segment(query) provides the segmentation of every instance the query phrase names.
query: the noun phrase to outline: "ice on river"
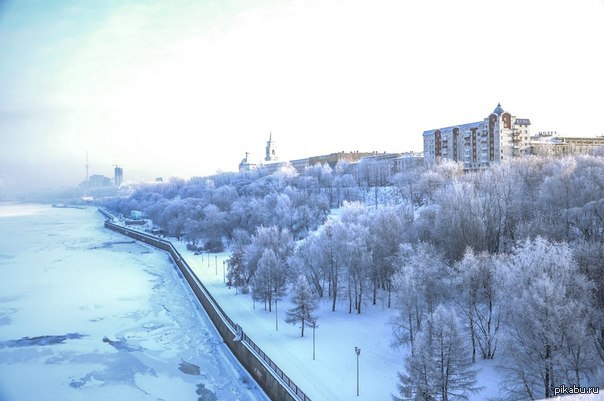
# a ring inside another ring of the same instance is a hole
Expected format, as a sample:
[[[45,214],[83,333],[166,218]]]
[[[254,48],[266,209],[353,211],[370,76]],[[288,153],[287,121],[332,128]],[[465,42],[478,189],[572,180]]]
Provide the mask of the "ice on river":
[[[230,353],[204,313],[197,306],[166,254],[103,228],[102,217],[94,208],[82,209],[55,208],[37,205],[0,204],[0,399],[5,401],[32,400],[269,400]]]

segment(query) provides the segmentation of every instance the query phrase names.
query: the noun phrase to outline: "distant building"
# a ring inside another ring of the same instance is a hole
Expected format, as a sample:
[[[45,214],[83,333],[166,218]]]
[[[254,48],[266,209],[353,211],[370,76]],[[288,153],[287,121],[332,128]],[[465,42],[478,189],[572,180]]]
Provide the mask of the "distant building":
[[[539,132],[536,136],[531,138],[529,153],[540,156],[562,156],[575,154],[588,153],[596,148],[604,146],[604,136],[596,137],[569,137],[559,136],[556,131]]]
[[[516,117],[505,111],[499,103],[492,113],[481,121],[462,124],[425,131],[423,135],[424,143],[424,158],[426,162],[431,163],[447,160],[462,162],[465,169],[475,169],[487,167],[493,163],[530,153],[530,144],[531,140],[530,129],[531,123],[529,119]]]
[[[116,164],[114,171],[114,184],[117,188],[118,187],[123,183],[123,168],[119,167]]]
[[[256,169],[256,164],[249,161],[249,152],[245,152],[245,158],[240,162],[239,167],[239,171],[248,171]]]
[[[130,217],[131,219],[135,220],[139,220],[143,218],[143,214],[144,215],[142,211],[135,210],[131,210]]]
[[[287,161],[278,161],[273,139],[272,141],[272,133],[267,141],[265,163],[252,164],[247,151],[239,166],[239,171],[248,171],[256,169],[260,169],[266,173],[270,173],[284,166],[291,166],[299,172],[303,172],[308,167],[319,164],[325,164],[334,169],[341,161],[350,167],[356,166],[365,171],[374,170],[379,167],[381,177],[388,179],[394,174],[423,162],[423,154],[411,152],[405,153],[397,153],[361,152],[357,151],[351,152],[338,152],[325,155],[321,155]]]
[[[265,161],[270,162],[278,161],[278,158],[276,150],[276,146],[275,141],[272,140],[272,131],[269,135],[269,139],[267,142],[266,148]]]
[[[244,157],[239,164],[239,171],[250,171],[260,167],[264,167],[269,168],[276,169],[283,163],[278,163],[278,155],[276,149],[276,144],[274,140],[272,140],[272,131],[269,135],[269,139],[266,143],[265,154],[264,161],[268,163],[264,164],[261,162],[255,163],[250,160],[250,153],[246,152]]]
[[[111,179],[102,175],[91,175],[88,181],[88,187],[91,188],[95,188],[110,187],[112,184]]]

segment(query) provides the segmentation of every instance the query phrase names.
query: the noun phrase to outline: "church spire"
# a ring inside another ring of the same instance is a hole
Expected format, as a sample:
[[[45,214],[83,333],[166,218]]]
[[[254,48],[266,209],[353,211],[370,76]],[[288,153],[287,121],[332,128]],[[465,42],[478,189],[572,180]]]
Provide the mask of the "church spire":
[[[277,161],[278,159],[277,155],[276,154],[275,143],[272,139],[272,132],[270,132],[269,135],[269,139],[267,142],[266,148],[265,161]]]

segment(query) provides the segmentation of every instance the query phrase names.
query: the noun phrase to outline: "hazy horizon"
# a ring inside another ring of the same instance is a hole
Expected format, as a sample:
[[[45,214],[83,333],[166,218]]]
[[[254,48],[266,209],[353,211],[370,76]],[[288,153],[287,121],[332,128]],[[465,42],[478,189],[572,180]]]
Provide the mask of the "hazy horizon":
[[[378,0],[369,4],[359,0],[268,0],[257,3],[235,1],[171,2],[40,1],[0,3],[0,138],[0,196],[34,190],[75,186],[85,179],[86,152],[92,174],[113,175],[113,164],[123,165],[125,181],[206,175],[219,171],[234,171],[246,152],[259,161],[271,131],[282,160],[341,151],[421,151],[423,130],[481,120],[499,103],[516,117],[532,119],[532,131],[555,130],[570,137],[604,135],[601,119],[604,63],[600,49],[604,47],[604,0],[508,2],[470,0],[411,2]]]

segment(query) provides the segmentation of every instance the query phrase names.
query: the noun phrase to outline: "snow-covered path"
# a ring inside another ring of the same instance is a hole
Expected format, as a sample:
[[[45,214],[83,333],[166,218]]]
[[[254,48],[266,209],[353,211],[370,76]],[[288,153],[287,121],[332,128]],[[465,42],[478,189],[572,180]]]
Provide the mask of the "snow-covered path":
[[[133,241],[103,228],[101,215],[94,209],[58,209],[45,206],[0,204],[0,399],[6,401],[37,400],[268,400],[228,351],[204,313],[199,310],[165,253]]]
[[[286,309],[293,307],[288,298],[278,302],[276,323],[274,309],[270,313],[264,310],[264,304],[253,303],[250,294],[236,294],[235,288],[228,288],[224,283],[222,263],[229,257],[228,253],[210,254],[209,263],[207,254],[195,255],[186,249],[185,243],[170,239],[175,246],[227,314],[246,331],[247,335],[314,401],[345,401],[354,399],[359,401],[390,400],[393,394],[397,394],[398,372],[403,370],[404,360],[408,350],[391,347],[392,333],[391,321],[396,314],[396,308],[388,309],[385,299],[379,300],[375,306],[366,305],[361,315],[349,314],[346,305],[339,304],[335,313],[331,311],[331,304],[327,300],[321,304],[317,313],[319,326],[316,330],[316,359],[312,360],[312,329],[307,329],[302,339],[298,327],[284,323]],[[470,397],[472,401],[479,401],[498,396],[499,377],[495,369],[496,361],[482,361],[478,362],[478,384],[483,389]],[[359,359],[359,397],[356,396],[356,360],[355,347],[361,348]]]
[[[304,338],[300,337],[299,327],[284,323],[285,311],[292,306],[288,298],[280,301],[277,308],[278,316],[275,322],[275,309],[270,313],[264,310],[264,305],[259,303],[254,305],[249,294],[235,294],[235,288],[229,289],[223,282],[222,261],[228,258],[228,253],[211,254],[209,266],[207,255],[193,255],[184,244],[173,240],[174,245],[228,315],[243,328],[246,332],[313,401],[331,400],[389,400],[396,389],[398,366],[403,366],[404,350],[390,348],[391,334],[390,318],[396,313],[394,309],[388,310],[381,299],[376,306],[368,307],[360,315],[348,314],[345,305],[339,305],[337,312],[332,312],[327,303],[321,305],[316,333],[316,359],[312,360],[312,329],[306,329]],[[355,346],[361,348],[359,363],[360,395],[356,398],[356,361]]]

